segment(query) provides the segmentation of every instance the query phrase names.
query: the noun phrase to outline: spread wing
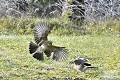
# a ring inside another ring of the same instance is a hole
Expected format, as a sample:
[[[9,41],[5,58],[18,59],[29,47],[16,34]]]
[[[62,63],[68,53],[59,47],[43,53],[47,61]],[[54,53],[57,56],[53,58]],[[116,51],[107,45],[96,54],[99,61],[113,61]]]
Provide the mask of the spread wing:
[[[48,41],[47,35],[48,37],[48,34],[51,30],[47,23],[39,22],[41,23],[37,23],[39,24],[34,28],[34,38],[36,43],[40,45],[46,41],[47,39]]]
[[[54,60],[58,61],[62,61],[67,59],[69,55],[68,51],[64,48],[59,48],[61,49],[57,49],[54,51],[53,58]]]

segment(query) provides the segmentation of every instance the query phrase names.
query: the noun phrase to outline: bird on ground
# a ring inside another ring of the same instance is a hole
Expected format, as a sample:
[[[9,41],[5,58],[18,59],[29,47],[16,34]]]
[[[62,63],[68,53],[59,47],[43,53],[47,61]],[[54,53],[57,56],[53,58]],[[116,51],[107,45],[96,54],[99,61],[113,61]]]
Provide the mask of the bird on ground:
[[[88,60],[84,58],[80,57],[78,57],[71,63],[74,63],[74,69],[79,70],[79,71],[84,72],[89,68],[97,68],[99,67],[94,67],[90,65],[92,64],[88,63]]]
[[[58,61],[62,61],[67,59],[69,55],[68,50],[67,52],[67,48],[66,50],[65,47],[54,46],[52,43],[54,42],[48,40],[48,35],[52,29],[53,28],[49,27],[47,23],[42,22],[38,23],[38,24],[34,29],[34,38],[36,43],[30,42],[29,46],[29,50],[30,54],[33,54],[33,57],[37,59],[38,60],[44,60],[44,54],[48,57],[50,57],[53,52],[53,56],[52,59]]]

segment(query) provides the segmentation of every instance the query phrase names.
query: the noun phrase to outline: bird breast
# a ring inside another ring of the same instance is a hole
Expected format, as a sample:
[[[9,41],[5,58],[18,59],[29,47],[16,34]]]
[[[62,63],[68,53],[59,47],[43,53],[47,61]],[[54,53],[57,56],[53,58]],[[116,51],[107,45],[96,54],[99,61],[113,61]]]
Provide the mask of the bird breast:
[[[80,65],[78,65],[74,64],[74,69],[79,70],[80,69]]]

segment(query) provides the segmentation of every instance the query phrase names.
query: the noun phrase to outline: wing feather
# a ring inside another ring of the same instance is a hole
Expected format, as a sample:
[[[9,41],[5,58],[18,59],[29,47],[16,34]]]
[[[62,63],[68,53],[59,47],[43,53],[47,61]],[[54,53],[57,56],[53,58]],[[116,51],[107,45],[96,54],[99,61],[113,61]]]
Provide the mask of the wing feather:
[[[69,55],[68,51],[64,48],[60,48],[60,49],[55,50],[53,55],[53,59],[57,61],[62,61],[67,59]]]
[[[42,22],[38,23],[38,24],[34,29],[34,38],[36,43],[40,45],[46,41],[47,39],[48,41],[47,35],[48,37],[48,34],[51,30],[47,23],[43,22]]]

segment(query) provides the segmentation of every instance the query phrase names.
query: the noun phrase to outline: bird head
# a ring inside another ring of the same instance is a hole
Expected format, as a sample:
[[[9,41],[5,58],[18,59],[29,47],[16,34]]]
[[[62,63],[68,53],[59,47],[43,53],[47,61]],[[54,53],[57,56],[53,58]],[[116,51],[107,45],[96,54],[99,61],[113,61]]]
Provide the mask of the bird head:
[[[76,60],[73,62],[77,65],[83,64],[82,63],[82,61],[80,60]]]
[[[79,56],[74,60],[80,60],[84,62],[85,62],[89,61],[85,58]]]
[[[86,59],[79,56],[74,60],[74,63],[77,65],[83,64],[88,61]]]

